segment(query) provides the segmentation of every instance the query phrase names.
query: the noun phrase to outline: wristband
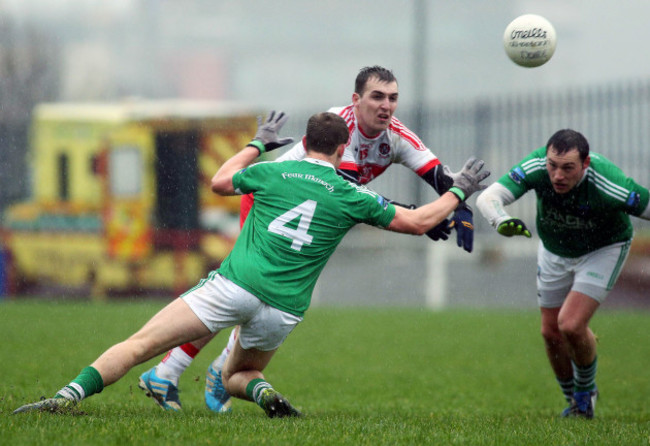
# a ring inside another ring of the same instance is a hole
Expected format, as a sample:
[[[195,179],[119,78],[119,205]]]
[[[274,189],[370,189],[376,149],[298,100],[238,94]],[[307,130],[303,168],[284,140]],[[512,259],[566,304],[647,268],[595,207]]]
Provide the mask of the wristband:
[[[254,139],[247,144],[247,146],[255,147],[256,148],[260,151],[260,155],[264,153],[265,153],[266,149],[264,144],[261,141]]]
[[[460,188],[453,186],[447,191],[454,194],[459,198],[460,202],[463,202],[465,199],[465,194]]]

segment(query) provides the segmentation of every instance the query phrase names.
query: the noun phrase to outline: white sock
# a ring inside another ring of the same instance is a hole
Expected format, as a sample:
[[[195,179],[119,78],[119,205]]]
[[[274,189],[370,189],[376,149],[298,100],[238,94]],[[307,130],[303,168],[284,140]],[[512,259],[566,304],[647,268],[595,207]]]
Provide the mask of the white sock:
[[[192,362],[194,358],[189,355],[180,347],[176,347],[170,351],[156,368],[156,375],[161,378],[169,380],[176,386],[178,386],[179,378],[186,369]]]
[[[228,355],[233,348],[237,339],[237,330],[233,329],[230,334],[227,345],[222,351],[220,355],[213,361],[212,365],[213,369],[217,370],[221,370],[224,365]]]

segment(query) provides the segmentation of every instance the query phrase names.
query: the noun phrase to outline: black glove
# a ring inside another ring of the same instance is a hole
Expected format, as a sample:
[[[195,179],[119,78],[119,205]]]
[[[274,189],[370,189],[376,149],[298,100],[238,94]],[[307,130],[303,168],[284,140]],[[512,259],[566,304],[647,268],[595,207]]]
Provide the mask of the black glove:
[[[457,195],[460,200],[464,201],[468,198],[475,192],[485,189],[488,186],[479,183],[490,175],[489,170],[481,171],[484,165],[484,161],[473,157],[468,159],[460,172],[454,173],[446,166],[444,166],[444,170],[445,174],[452,178],[454,182],[449,191]]]
[[[443,240],[447,240],[452,228],[452,224],[448,219],[444,219],[442,222],[425,233],[428,237],[434,241]]]
[[[450,225],[450,229],[455,227],[457,234],[457,243],[458,247],[462,247],[465,251],[471,253],[473,249],[474,230],[473,223],[473,214],[470,207],[460,205],[453,215]]]
[[[425,233],[428,237],[434,241],[443,240],[447,240],[448,236],[451,232],[451,225],[448,219],[446,219]],[[394,205],[403,207],[409,209],[415,209],[418,207],[414,204],[409,204],[409,205],[396,202],[392,200],[388,201]]]
[[[257,119],[258,127],[256,135],[248,145],[257,148],[260,152],[260,154],[273,150],[293,142],[293,138],[287,137],[279,139],[278,133],[288,119],[288,115],[284,114],[284,112],[277,112],[273,110],[269,114],[266,120],[266,122],[262,123],[262,117],[258,115]]]
[[[498,233],[507,237],[518,236],[524,236],[531,239],[531,234],[522,220],[514,218],[511,219],[507,220],[500,224],[497,229]]]

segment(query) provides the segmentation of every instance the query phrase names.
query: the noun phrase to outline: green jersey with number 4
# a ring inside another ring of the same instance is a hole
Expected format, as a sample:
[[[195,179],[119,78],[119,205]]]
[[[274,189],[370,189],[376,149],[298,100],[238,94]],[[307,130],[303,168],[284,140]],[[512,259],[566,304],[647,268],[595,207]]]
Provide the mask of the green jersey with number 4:
[[[511,191],[516,200],[529,190],[534,189],[537,197],[537,231],[546,249],[559,256],[572,258],[581,256],[607,245],[632,239],[633,229],[628,214],[639,216],[648,207],[649,191],[623,173],[617,166],[601,155],[593,152],[590,155],[591,161],[582,180],[570,191],[564,194],[559,194],[554,191],[546,168],[546,147],[541,147],[525,158],[497,181]]]
[[[313,289],[324,266],[346,233],[356,224],[365,223],[376,226],[387,227],[395,216],[395,208],[381,197],[363,186],[356,186],[339,177],[330,163],[308,158],[300,161],[264,162],[247,167],[234,175],[233,184],[238,194],[253,193],[255,201],[232,251],[217,272],[253,294],[262,301],[285,312],[302,316],[309,306]]]

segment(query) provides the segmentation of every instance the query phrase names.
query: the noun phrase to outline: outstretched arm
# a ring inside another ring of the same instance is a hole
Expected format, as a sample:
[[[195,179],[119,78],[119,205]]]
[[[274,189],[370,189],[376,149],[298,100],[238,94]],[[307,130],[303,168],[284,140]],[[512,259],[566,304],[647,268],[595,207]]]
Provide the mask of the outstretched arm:
[[[447,240],[452,228],[450,225],[451,224],[447,218],[443,218],[434,228],[427,230],[426,235],[434,241],[441,240]],[[341,177],[354,184],[361,185],[359,178],[359,173],[356,171],[348,169],[342,169],[338,168],[337,172]],[[411,209],[416,209],[417,206],[413,204],[407,204],[401,203],[384,196],[385,200],[394,205],[402,208]],[[447,177],[451,183],[444,188],[446,192],[454,181]],[[434,167],[430,172],[437,170]],[[461,204],[459,208],[467,205]],[[471,210],[470,212],[470,219],[471,217]],[[440,195],[444,193],[443,191]]]
[[[211,180],[211,189],[214,193],[225,196],[236,194],[232,181],[233,176],[239,171],[252,163],[260,154],[279,148],[294,141],[292,137],[279,138],[278,133],[288,119],[288,116],[282,112],[271,111],[263,124],[261,116],[257,118],[258,128],[255,136],[247,146],[223,164]]]
[[[420,177],[425,181],[440,195],[444,194],[453,184],[453,179],[446,174],[442,165],[438,164],[433,168],[428,171]]]
[[[511,217],[503,207],[515,201],[514,195],[504,186],[499,183],[493,183],[477,197],[476,203],[479,210],[492,226],[502,235],[509,237],[516,235],[522,235],[530,238],[531,234],[522,220]]]
[[[437,200],[415,209],[410,209],[398,206],[395,207],[396,212],[394,217],[387,229],[392,231],[417,235],[422,235],[445,219],[461,202],[459,197],[451,192],[447,192]]]
[[[387,229],[394,231],[422,235],[445,219],[447,215],[455,209],[475,192],[482,190],[487,186],[480,184],[491,172],[482,169],[484,164],[482,160],[471,158],[465,164],[462,170],[454,175],[454,182],[451,188],[435,201],[415,209],[396,207],[396,215]]]
[[[242,150],[225,162],[212,178],[211,183],[211,191],[217,194],[224,196],[237,195],[233,186],[232,179],[237,172],[251,164],[260,154],[258,148],[251,146],[245,146]]]

